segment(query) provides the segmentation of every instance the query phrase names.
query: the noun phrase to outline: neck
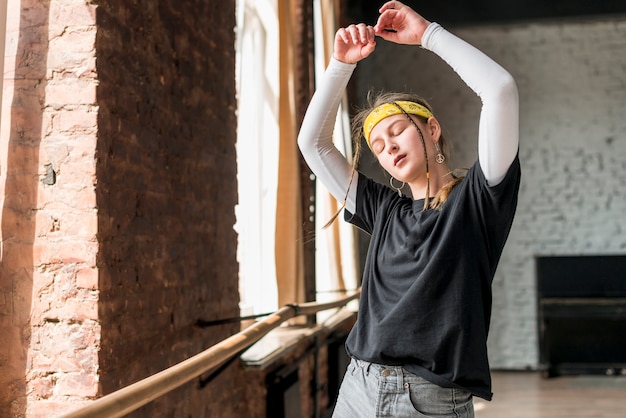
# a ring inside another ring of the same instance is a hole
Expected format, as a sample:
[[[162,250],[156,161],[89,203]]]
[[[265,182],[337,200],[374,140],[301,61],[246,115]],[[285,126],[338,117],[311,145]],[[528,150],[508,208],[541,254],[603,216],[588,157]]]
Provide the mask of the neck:
[[[454,179],[448,167],[444,164],[438,164],[436,163],[431,165],[429,188],[429,197],[434,197],[444,185]],[[414,181],[408,183],[410,187],[414,200],[417,200],[425,198],[428,182],[425,174]]]

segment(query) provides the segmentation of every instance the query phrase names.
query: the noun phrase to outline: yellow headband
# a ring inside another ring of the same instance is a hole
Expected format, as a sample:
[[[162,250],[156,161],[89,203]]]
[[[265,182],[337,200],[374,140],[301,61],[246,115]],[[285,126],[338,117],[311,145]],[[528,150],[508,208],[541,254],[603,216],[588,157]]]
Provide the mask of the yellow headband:
[[[433,116],[432,112],[424,106],[414,102],[408,101],[397,101],[393,103],[386,103],[379,106],[372,110],[365,120],[363,127],[364,136],[371,149],[370,138],[371,131],[378,123],[384,119],[390,116],[403,113],[397,106],[398,104],[406,113],[428,118]]]

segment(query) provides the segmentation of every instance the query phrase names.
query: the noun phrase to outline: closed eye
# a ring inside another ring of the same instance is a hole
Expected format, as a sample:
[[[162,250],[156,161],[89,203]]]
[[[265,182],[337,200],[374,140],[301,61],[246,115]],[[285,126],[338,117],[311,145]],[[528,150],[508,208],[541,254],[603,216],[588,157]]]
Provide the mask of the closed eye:
[[[408,125],[409,124],[401,123],[396,123],[394,126],[394,128],[391,133],[392,136],[396,137],[402,134]]]
[[[372,145],[372,151],[376,154],[380,154],[384,149],[385,145],[383,140],[376,140]]]

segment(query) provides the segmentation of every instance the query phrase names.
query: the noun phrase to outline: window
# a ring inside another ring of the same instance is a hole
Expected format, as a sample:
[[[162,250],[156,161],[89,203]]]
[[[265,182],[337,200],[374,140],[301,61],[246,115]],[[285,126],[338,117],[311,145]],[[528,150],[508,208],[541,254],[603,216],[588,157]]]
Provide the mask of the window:
[[[295,81],[298,77],[296,59],[296,22],[304,2],[300,0],[238,0],[237,55],[238,127],[237,140],[239,203],[236,209],[237,222],[235,228],[239,235],[238,258],[240,269],[241,315],[245,316],[272,312],[286,303],[304,302],[304,291],[302,265],[303,251],[299,155],[296,143],[298,123],[295,107]],[[339,220],[328,230],[316,230],[316,252],[317,288],[321,290],[317,300],[337,299],[334,289],[356,288],[356,248],[353,228]],[[335,3],[329,0],[315,0],[314,5],[315,14],[316,72],[320,76],[325,69],[335,30]],[[323,225],[338,209],[336,202],[319,184],[316,200],[316,225]],[[335,129],[338,148],[350,155],[349,123],[347,115],[342,111]]]
[[[237,46],[238,127],[237,142],[239,203],[236,209],[237,222],[235,228],[239,235],[239,242],[237,254],[240,272],[240,309],[243,316],[274,311],[278,306],[278,295],[276,277],[274,246],[278,173],[278,157],[279,125],[277,116],[279,87],[278,32],[278,20],[275,0],[237,0]]]

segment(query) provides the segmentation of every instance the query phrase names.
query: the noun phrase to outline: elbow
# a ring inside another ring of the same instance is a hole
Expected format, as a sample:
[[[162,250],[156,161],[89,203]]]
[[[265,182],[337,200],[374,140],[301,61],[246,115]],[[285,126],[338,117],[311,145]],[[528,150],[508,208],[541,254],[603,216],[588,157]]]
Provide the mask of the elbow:
[[[497,91],[498,99],[501,103],[508,103],[513,106],[518,107],[519,97],[517,86],[515,80],[511,74],[503,70],[502,74],[493,81],[496,87],[493,91]]]
[[[314,154],[314,147],[308,142],[304,141],[300,142],[300,137],[298,137],[297,145],[303,158],[308,162]]]
[[[310,164],[311,160],[315,158],[319,153],[316,148],[315,142],[310,141],[307,137],[305,140],[301,141],[299,136],[297,143],[300,153],[306,162]]]
[[[516,83],[513,77],[507,72],[503,70],[495,74],[491,74],[490,81],[487,89],[480,94],[481,99],[484,105],[496,106],[501,109],[507,109],[509,113],[513,113],[517,114],[519,109],[519,97]]]
[[[319,154],[318,148],[319,146],[319,140],[316,136],[311,134],[310,130],[302,128],[296,140],[299,149],[303,157],[308,161],[315,155]]]
[[[309,147],[310,147],[313,142],[312,138],[308,135],[306,133],[307,131],[301,128],[296,141],[298,146],[301,151],[302,152],[303,152]]]
[[[300,127],[296,140],[297,144],[301,151],[307,150],[315,147],[316,142],[318,138],[316,137],[320,134],[320,130],[315,126],[313,121],[308,113],[306,113],[304,118]]]
[[[307,141],[304,138],[301,132],[297,137],[297,141],[296,141],[298,146],[301,151],[304,145],[305,145]]]

